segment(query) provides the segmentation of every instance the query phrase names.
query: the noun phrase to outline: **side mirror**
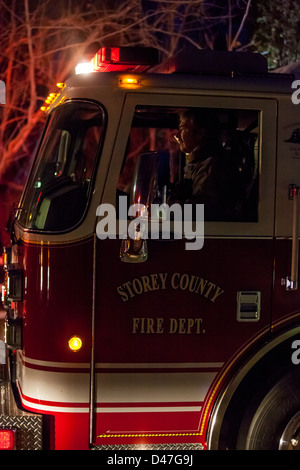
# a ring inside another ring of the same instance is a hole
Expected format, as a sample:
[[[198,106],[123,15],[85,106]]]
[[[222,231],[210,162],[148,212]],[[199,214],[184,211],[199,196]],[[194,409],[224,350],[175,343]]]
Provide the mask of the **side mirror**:
[[[120,253],[120,257],[121,261],[131,263],[141,263],[147,261],[148,258],[147,241],[142,239],[134,240],[128,237],[128,238],[122,241]]]
[[[138,158],[134,176],[132,191],[132,203],[137,203],[144,204],[145,206],[150,208],[151,204],[161,204],[167,202],[167,193],[170,181],[170,171],[169,160],[170,156],[168,151],[163,151],[159,152],[150,152],[142,154]]]
[[[143,205],[150,211],[151,204],[161,204],[167,202],[167,193],[170,180],[169,152],[150,152],[141,154],[138,158],[134,175],[132,188],[131,203],[138,206]],[[136,263],[145,262],[148,258],[147,241],[142,238],[142,234],[137,226],[134,239],[129,237],[121,242],[120,258],[123,262]],[[148,213],[147,217],[153,217],[157,219],[160,215]],[[134,219],[142,214],[137,213],[133,218]]]

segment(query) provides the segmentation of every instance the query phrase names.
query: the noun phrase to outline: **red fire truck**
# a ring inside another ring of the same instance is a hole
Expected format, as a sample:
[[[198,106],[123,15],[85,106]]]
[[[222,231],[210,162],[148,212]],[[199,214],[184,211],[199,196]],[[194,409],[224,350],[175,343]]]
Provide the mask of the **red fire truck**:
[[[258,54],[232,52],[185,50],[159,65],[152,49],[101,48],[89,64],[81,64],[77,74],[60,84],[57,92],[49,95],[43,107],[49,116],[26,187],[10,225],[11,245],[5,248],[4,259],[6,274],[2,297],[6,310],[6,340],[9,368],[7,396],[0,418],[0,440],[2,447],[56,449],[210,449],[300,449],[300,297],[298,281],[298,224],[299,214],[300,116],[297,102],[300,83],[293,76],[269,73],[264,58]],[[121,231],[136,219],[125,209],[137,203],[148,209],[154,203],[165,204],[170,193],[182,182],[185,163],[175,138],[181,113],[198,110],[215,117],[215,138],[236,178],[232,189],[238,196],[230,212],[220,218],[207,218],[204,205],[204,241],[200,248],[191,247],[191,233],[175,234],[175,220],[170,220],[168,236],[164,233],[162,216],[156,219],[158,229],[154,236],[131,238]],[[105,216],[115,208],[115,224]]]

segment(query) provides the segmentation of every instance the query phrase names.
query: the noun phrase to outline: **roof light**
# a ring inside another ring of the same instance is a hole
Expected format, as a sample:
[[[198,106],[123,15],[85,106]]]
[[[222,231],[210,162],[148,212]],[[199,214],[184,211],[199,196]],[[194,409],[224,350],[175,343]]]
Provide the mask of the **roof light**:
[[[50,104],[54,102],[58,96],[60,94],[56,93],[50,93],[47,97],[44,103],[44,105],[46,104]]]
[[[43,104],[40,108],[41,111],[46,112],[47,112],[51,104],[54,103],[61,94],[60,93],[52,92],[50,93],[49,93]],[[66,85],[63,83],[56,83],[57,87],[63,89]]]
[[[0,450],[14,450],[15,446],[15,429],[0,429]]]
[[[75,352],[81,349],[82,345],[82,341],[80,337],[76,336],[73,336],[68,342],[69,348],[73,351]]]
[[[75,67],[76,74],[82,73],[95,72],[129,71],[142,72],[155,65],[158,63],[158,52],[156,49],[143,47],[101,47],[89,63],[79,64]]]
[[[89,73],[94,71],[91,63],[89,62],[85,62],[83,63],[79,63],[75,68],[75,72],[76,74],[80,74]]]

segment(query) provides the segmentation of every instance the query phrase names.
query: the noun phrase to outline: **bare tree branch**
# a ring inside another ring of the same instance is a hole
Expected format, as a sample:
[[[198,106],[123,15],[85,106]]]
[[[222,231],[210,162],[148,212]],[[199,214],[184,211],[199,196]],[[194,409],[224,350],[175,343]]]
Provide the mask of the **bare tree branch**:
[[[231,51],[236,47],[236,44],[239,37],[244,27],[246,20],[248,16],[251,4],[251,0],[248,0],[247,2],[246,9],[239,27],[237,32],[231,43],[229,43],[228,50]]]
[[[238,0],[228,0],[228,8],[205,0],[152,0],[153,8],[145,11],[141,0],[93,0],[83,11],[81,2],[70,0],[63,0],[54,4],[49,0],[9,0],[0,0],[0,38],[1,42],[0,59],[0,79],[5,82],[7,91],[6,104],[0,107],[0,187],[16,191],[24,182],[45,117],[39,109],[49,91],[53,91],[57,82],[64,81],[74,70],[75,66],[96,43],[100,46],[111,45],[141,45],[156,47],[164,57],[170,56],[185,45],[191,45],[197,48],[213,48],[218,24],[229,24],[228,47],[231,51],[235,46],[248,16],[251,0],[247,1],[244,16],[234,37],[232,39],[233,21],[233,5],[237,6]],[[7,181],[14,179],[14,184],[7,188]]]

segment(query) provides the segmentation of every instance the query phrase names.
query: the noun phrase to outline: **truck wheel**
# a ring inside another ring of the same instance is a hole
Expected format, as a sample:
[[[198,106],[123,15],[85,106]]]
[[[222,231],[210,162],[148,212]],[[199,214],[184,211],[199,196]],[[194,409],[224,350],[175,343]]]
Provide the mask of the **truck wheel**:
[[[262,400],[253,415],[244,419],[240,428],[241,431],[238,440],[238,449],[255,450],[300,450],[300,368],[295,367],[272,387]]]

